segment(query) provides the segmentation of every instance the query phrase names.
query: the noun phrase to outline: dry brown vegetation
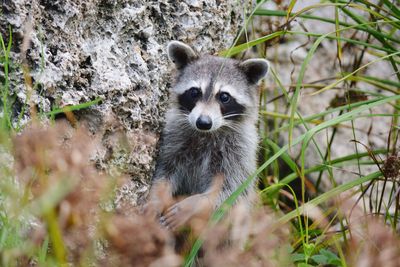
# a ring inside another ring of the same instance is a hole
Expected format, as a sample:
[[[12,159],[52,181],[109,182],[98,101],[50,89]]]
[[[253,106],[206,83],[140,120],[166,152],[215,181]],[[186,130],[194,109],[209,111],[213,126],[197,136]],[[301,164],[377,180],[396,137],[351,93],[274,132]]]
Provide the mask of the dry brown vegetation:
[[[185,255],[180,253],[187,253],[191,243],[207,225],[208,217],[198,218],[190,223],[195,231],[172,232],[162,226],[152,213],[143,213],[140,207],[133,207],[128,202],[121,204],[119,208],[111,208],[114,194],[120,184],[120,177],[112,177],[95,169],[90,161],[90,154],[97,146],[84,129],[74,129],[64,124],[49,126],[34,123],[12,139],[14,162],[13,170],[17,179],[18,189],[14,191],[14,196],[19,196],[12,204],[14,209],[12,215],[7,212],[8,216],[28,216],[32,219],[24,226],[26,233],[21,237],[23,242],[30,245],[17,248],[11,253],[6,250],[1,253],[3,264],[14,266],[37,265],[41,266],[54,262],[60,263],[67,262],[75,266],[96,263],[102,266],[180,266]],[[287,244],[288,228],[281,228],[275,231],[271,231],[274,220],[272,212],[261,207],[251,212],[246,205],[238,204],[221,223],[208,228],[204,235],[205,244],[199,261],[203,261],[208,266],[219,266],[227,264],[231,266],[243,266],[246,262],[252,266],[279,266],[280,257],[285,251]],[[35,255],[47,238],[50,242],[46,250],[46,262],[39,262]],[[166,196],[160,196],[164,204],[174,202]],[[184,242],[186,249],[175,250],[176,247],[181,247]],[[6,196],[6,201],[12,201]]]
[[[290,256],[291,246],[299,240],[291,226],[281,223],[276,213],[255,200],[252,208],[240,202],[218,223],[208,223],[209,217],[199,218],[191,222],[191,227],[174,232],[163,227],[153,213],[143,213],[141,207],[133,207],[129,202],[123,203],[117,208],[113,208],[113,198],[123,178],[110,176],[95,169],[90,161],[90,154],[96,147],[96,143],[83,128],[74,129],[64,123],[49,126],[34,123],[12,139],[14,164],[9,171],[17,178],[16,185],[11,194],[3,196],[3,212],[10,218],[23,221],[18,237],[24,245],[2,250],[0,256],[3,266],[49,266],[56,264],[68,263],[74,266],[90,266],[94,264],[100,266],[181,266],[196,238],[201,237],[204,242],[196,262],[205,266],[289,266],[294,264]],[[350,266],[397,266],[400,261],[400,241],[391,228],[384,225],[382,221],[372,216],[367,217],[349,196],[345,201],[337,201],[331,204],[341,210],[348,222],[349,236],[345,256]],[[307,212],[314,222],[320,222],[319,228],[329,227],[328,233],[334,231],[335,226],[330,226],[319,209],[315,208]],[[170,205],[174,200],[169,198],[164,189],[159,192],[162,203]]]

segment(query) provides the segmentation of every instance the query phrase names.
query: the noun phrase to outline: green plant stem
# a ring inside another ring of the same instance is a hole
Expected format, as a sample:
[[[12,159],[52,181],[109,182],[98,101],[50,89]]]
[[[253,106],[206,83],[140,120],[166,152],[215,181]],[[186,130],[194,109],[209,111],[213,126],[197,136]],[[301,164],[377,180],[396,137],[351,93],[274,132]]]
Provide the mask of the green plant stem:
[[[350,189],[367,182],[377,178],[381,176],[381,172],[378,171],[357,179],[347,183],[340,185],[317,197],[304,204],[300,208],[302,214],[306,206],[312,207],[320,204]],[[277,221],[276,226],[277,227],[288,222],[292,219],[298,215],[298,211],[291,211],[283,216]]]

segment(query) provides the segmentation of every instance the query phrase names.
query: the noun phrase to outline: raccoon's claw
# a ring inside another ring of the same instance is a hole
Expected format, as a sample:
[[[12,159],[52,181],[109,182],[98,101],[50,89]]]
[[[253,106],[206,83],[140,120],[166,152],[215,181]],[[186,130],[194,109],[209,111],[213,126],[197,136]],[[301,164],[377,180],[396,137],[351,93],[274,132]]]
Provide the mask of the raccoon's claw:
[[[160,223],[167,228],[172,230],[174,231],[184,225],[191,216],[191,215],[185,211],[184,212],[180,206],[181,202],[180,202],[178,203],[177,203],[171,207],[166,211],[165,215],[160,217]]]
[[[165,217],[163,216],[162,215],[159,219],[159,223],[163,226],[167,228],[168,228],[165,221]]]

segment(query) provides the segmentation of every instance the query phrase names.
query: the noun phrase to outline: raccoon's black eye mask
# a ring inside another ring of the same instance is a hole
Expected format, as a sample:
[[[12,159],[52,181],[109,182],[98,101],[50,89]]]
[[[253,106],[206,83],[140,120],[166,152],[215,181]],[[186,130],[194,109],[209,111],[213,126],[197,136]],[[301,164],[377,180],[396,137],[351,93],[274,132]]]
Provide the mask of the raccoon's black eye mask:
[[[184,93],[178,96],[178,102],[181,110],[189,112],[194,108],[198,100],[201,98],[202,94],[202,93],[200,89],[201,88],[193,87],[184,92]]]
[[[201,97],[202,93],[200,89],[196,87],[193,87],[189,89],[191,96],[193,99],[197,99],[197,98]]]
[[[216,95],[217,99],[219,99],[221,109],[221,113],[225,119],[230,120],[236,120],[240,118],[242,116],[245,111],[245,106],[242,105],[237,102],[236,99],[229,94],[225,92],[222,92]]]
[[[230,120],[237,120],[242,116],[245,111],[245,107],[237,102],[236,99],[226,92],[220,92],[215,96],[216,100],[220,105],[221,114],[225,119]],[[202,91],[198,87],[193,87],[178,96],[178,101],[180,109],[185,112],[191,112],[194,107],[195,107],[197,102],[202,98]]]

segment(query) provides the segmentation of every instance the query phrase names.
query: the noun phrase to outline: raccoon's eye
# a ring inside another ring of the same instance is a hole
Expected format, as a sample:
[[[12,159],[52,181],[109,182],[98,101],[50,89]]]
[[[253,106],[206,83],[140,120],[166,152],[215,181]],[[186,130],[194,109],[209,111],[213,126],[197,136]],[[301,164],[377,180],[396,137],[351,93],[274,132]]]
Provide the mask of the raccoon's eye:
[[[197,98],[200,97],[201,93],[200,89],[196,87],[193,87],[189,89],[191,97],[193,98]]]
[[[225,103],[224,104],[229,102],[231,98],[231,97],[228,93],[222,92],[224,93],[220,93],[219,96],[221,103]]]

